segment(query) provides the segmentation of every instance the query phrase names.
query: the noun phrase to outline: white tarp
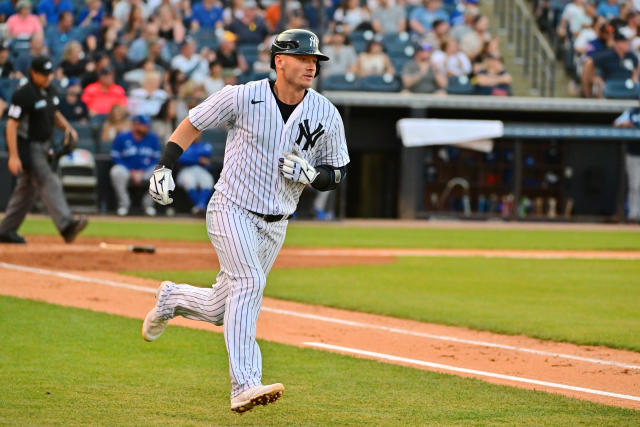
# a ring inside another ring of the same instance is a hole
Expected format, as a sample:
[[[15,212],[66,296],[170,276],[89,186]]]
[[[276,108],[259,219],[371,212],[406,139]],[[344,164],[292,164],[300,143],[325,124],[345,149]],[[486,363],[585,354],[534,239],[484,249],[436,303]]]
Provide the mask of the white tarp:
[[[502,121],[476,120],[434,119],[402,119],[397,122],[397,130],[405,147],[411,147],[454,144],[461,147],[489,153],[493,148],[492,139],[503,136],[504,127]]]

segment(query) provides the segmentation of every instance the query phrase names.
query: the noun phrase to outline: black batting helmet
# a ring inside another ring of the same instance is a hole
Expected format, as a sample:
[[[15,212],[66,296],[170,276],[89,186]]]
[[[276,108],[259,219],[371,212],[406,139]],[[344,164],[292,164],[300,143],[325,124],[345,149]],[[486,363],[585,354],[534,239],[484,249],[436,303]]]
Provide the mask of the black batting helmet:
[[[323,54],[319,49],[319,39],[313,32],[302,29],[291,29],[282,32],[276,36],[271,46],[271,68],[275,69],[275,55],[280,54],[305,55],[313,55],[317,57],[318,61],[328,61],[329,57]],[[320,67],[318,63],[316,74],[317,75]]]

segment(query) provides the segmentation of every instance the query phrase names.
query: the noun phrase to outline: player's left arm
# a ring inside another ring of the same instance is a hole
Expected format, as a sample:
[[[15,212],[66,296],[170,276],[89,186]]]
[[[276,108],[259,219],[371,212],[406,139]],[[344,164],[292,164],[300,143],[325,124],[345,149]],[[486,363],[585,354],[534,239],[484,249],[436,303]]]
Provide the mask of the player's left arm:
[[[64,144],[69,152],[73,150],[77,144],[78,136],[77,132],[70,124],[60,111],[56,110],[54,114],[54,125],[59,129],[65,132]]]

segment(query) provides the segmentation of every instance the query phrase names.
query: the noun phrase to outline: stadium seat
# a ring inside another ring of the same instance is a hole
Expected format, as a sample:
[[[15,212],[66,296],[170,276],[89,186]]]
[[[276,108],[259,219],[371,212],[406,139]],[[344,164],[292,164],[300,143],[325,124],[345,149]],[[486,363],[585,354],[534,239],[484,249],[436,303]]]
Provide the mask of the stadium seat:
[[[407,47],[411,46],[411,42],[408,33],[405,32],[401,33],[397,33],[385,34],[383,37],[383,44],[386,50],[386,53],[391,56],[395,56],[404,55]]]
[[[5,132],[6,130],[6,121],[2,121],[1,123],[0,121],[0,152],[5,152],[9,149],[7,149]]]
[[[467,76],[453,76],[448,79],[447,93],[450,94],[459,95],[474,94],[474,87]]]
[[[400,91],[401,87],[401,82],[396,78],[388,75],[382,76],[373,75],[362,78],[360,82],[360,88],[364,91],[387,92],[396,92]]]
[[[217,49],[219,43],[216,36],[214,31],[210,29],[201,29],[196,33],[192,35],[196,43],[198,51],[204,47],[207,47],[213,50]]]
[[[605,98],[612,99],[638,99],[638,85],[630,79],[626,80],[611,80],[605,81],[605,84],[603,92]]]
[[[323,78],[323,83],[324,89],[329,90],[350,91],[354,91],[358,90],[360,86],[358,80],[351,74],[346,75],[342,74],[338,74],[332,75]]]
[[[97,186],[98,182],[96,174],[96,164],[92,153],[85,149],[78,148],[68,155],[62,156],[58,163],[58,172],[67,200],[75,212],[93,213],[97,211]]]
[[[97,142],[95,128],[91,124],[83,123],[73,123],[72,125],[78,134],[78,140],[77,147],[80,148],[85,149],[93,153],[97,152]]]
[[[257,46],[254,43],[249,45],[239,45],[236,52],[241,53],[248,63],[250,68],[252,67],[253,63],[257,60],[258,54]]]
[[[2,78],[0,81],[0,89],[4,95],[6,99],[7,103],[10,103],[13,94],[20,85],[20,79],[14,79]]]
[[[202,132],[201,139],[202,141],[214,144],[222,142],[223,144],[226,143],[227,132],[225,130],[217,129],[206,129]]]

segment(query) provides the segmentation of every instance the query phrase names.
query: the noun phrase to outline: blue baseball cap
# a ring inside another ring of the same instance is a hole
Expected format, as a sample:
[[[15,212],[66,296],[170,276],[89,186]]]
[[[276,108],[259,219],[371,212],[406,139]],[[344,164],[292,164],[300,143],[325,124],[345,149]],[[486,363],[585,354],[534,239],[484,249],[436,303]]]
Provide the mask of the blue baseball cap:
[[[137,115],[136,115],[132,118],[132,122],[142,124],[148,126],[151,124],[151,120],[150,120],[149,116],[141,114]]]

